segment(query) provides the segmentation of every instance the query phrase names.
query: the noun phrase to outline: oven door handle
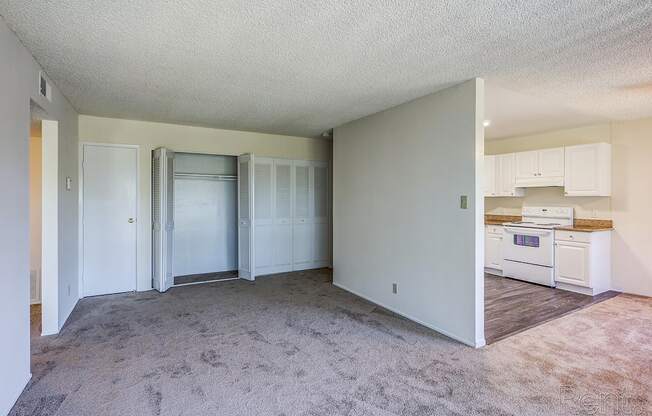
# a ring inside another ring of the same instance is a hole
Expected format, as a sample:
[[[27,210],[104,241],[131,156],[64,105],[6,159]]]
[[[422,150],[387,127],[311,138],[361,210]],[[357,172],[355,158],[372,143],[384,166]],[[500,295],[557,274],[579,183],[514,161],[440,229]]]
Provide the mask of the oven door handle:
[[[527,230],[527,231],[521,228],[515,228],[507,227],[508,226],[504,227],[505,232],[511,233],[512,234],[516,234],[530,236],[546,236],[551,235],[552,231],[548,230],[540,231],[535,231]]]

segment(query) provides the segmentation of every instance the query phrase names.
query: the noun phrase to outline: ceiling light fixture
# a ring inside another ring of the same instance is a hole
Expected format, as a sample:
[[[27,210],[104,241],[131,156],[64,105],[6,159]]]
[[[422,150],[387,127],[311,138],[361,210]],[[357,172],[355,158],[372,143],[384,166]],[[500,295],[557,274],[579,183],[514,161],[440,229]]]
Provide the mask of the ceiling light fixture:
[[[489,127],[491,124],[491,120],[484,120],[483,125],[485,127]]]

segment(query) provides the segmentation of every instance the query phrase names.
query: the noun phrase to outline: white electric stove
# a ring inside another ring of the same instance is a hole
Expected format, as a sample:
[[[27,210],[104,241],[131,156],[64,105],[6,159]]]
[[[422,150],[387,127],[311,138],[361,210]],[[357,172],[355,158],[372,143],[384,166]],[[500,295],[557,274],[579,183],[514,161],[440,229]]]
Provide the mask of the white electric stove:
[[[573,225],[573,207],[523,207],[521,221],[504,224],[503,247],[503,275],[508,277],[553,287],[555,286],[554,275],[554,228]]]

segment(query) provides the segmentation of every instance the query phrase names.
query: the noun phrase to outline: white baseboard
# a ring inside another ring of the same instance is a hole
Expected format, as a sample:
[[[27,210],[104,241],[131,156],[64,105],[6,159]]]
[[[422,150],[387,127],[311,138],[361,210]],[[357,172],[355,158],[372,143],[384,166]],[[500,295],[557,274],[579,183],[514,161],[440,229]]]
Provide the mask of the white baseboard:
[[[409,315],[395,308],[387,306],[371,298],[347,287],[337,282],[333,282],[334,285],[359,297],[393,312],[401,316],[428,328],[464,344],[476,348],[480,348],[486,345],[485,339],[481,339],[476,344],[475,340],[471,341],[458,336],[435,326],[424,322]]]
[[[11,410],[20,396],[30,380],[32,376],[31,373],[28,373],[25,379],[24,377],[24,382],[16,384],[16,389],[5,397],[9,398],[7,402],[8,403],[0,404],[4,408],[0,408],[0,415],[8,415]]]

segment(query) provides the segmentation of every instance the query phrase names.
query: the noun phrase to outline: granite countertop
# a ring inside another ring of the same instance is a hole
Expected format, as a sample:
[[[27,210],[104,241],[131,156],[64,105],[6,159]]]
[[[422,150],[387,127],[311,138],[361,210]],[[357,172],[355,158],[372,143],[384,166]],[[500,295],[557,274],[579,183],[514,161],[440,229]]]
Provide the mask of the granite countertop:
[[[614,229],[612,220],[591,219],[575,219],[573,226],[556,228],[556,230],[582,232],[591,232],[610,231]],[[485,214],[485,225],[502,225],[508,222],[513,222],[522,220],[520,216],[499,215]]]
[[[585,232],[591,232],[610,231],[614,229],[613,227],[581,227],[573,226],[571,227],[559,227],[554,229],[559,230],[566,231]]]
[[[610,231],[614,229],[612,220],[586,219],[575,219],[573,227],[560,227],[555,229],[565,231],[587,232],[591,232]]]
[[[521,216],[499,215],[485,214],[485,225],[501,225],[508,222],[512,222],[521,221]]]

